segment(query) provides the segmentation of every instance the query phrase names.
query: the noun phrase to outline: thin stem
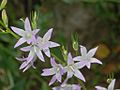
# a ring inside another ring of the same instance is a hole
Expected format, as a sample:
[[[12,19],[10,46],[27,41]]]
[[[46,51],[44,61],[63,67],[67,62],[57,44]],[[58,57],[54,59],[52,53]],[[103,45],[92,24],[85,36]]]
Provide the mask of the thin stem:
[[[17,39],[19,39],[19,36],[18,36],[14,33],[7,27],[6,27],[2,21],[0,19],[0,24],[6,29],[7,33],[9,33],[15,37]]]
[[[18,36],[14,33],[7,27],[6,28],[7,32],[14,36],[16,39],[19,39],[19,36]]]
[[[82,86],[83,90],[87,90],[87,89],[84,84],[80,79],[79,81],[80,85]]]

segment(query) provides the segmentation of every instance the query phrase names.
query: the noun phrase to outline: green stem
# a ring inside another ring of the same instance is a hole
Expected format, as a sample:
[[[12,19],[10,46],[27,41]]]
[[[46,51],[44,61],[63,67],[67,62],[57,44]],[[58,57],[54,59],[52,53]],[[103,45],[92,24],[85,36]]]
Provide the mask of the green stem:
[[[14,36],[16,39],[19,39],[19,36],[18,36],[14,33],[7,27],[6,28],[7,32]]]
[[[18,36],[14,33],[7,27],[6,27],[2,21],[0,19],[0,24],[6,29],[7,33],[9,33],[15,37],[17,39],[19,39],[19,36]]]
[[[80,85],[82,86],[83,90],[87,90],[87,89],[84,84],[80,79],[79,81]]]

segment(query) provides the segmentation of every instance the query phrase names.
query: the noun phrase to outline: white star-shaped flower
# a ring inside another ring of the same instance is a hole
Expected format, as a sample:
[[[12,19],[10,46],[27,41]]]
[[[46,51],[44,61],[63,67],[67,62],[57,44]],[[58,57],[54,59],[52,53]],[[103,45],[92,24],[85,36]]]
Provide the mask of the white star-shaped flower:
[[[72,59],[75,61],[80,61],[79,64],[81,67],[81,68],[85,66],[88,66],[86,67],[90,69],[91,65],[91,63],[95,63],[102,64],[102,62],[97,59],[92,56],[94,56],[96,51],[98,47],[92,49],[88,51],[88,54],[87,51],[86,47],[85,47],[81,45],[80,44],[81,50],[80,48],[81,52],[81,56],[78,56]]]
[[[117,80],[113,79],[109,85],[108,88],[103,87],[99,86],[94,87],[98,90],[114,90],[115,82]],[[120,89],[115,89],[118,90]]]
[[[61,46],[59,44],[54,42],[50,41],[53,30],[53,28],[49,29],[47,33],[42,37],[44,38],[38,37],[37,42],[40,49],[43,50],[44,53],[49,57],[51,57],[50,51],[49,48],[51,48]]]
[[[84,77],[80,71],[79,69],[81,68],[78,66],[78,63],[74,63],[71,53],[68,54],[67,66],[63,67],[65,68],[65,72],[67,72],[67,77],[65,81],[63,82],[66,83],[67,81],[67,79],[71,78],[73,75],[81,80],[83,80],[85,83],[85,78]]]
[[[30,23],[28,18],[26,18],[25,21],[24,25],[25,29],[25,30],[15,27],[12,26],[11,28],[14,32],[20,36],[22,37],[18,40],[18,41],[14,47],[15,48],[26,42],[29,44],[30,44],[35,40],[36,36],[36,35],[39,31],[39,29],[36,29],[32,31]]]

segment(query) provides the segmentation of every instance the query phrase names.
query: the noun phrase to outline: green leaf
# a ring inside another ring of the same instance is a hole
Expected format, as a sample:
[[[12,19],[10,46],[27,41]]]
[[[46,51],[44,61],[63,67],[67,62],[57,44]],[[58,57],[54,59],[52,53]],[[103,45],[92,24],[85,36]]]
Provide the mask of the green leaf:
[[[22,80],[21,80],[15,84],[15,86],[10,90],[25,90],[25,79],[24,79]]]
[[[6,4],[7,4],[7,0],[3,0],[0,6],[0,10],[3,10],[1,9],[5,8]]]
[[[44,82],[42,84],[41,90],[49,90],[49,89],[48,85]]]

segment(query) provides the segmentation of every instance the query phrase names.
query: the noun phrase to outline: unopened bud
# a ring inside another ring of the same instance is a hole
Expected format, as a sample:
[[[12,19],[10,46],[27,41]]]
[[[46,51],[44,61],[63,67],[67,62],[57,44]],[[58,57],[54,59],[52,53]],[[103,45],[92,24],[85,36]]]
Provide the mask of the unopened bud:
[[[77,51],[78,51],[79,47],[78,49],[78,42],[77,41],[73,41],[73,44],[72,45],[74,50]]]
[[[2,17],[3,23],[4,23],[7,28],[8,26],[8,19],[7,14],[5,8],[2,12]]]
[[[107,79],[107,83],[109,83],[110,84],[113,79]]]
[[[37,13],[35,11],[32,16],[32,28],[35,29],[37,28]]]
[[[68,52],[65,48],[66,47],[62,46],[62,53],[64,60],[67,60],[67,56]]]
[[[6,3],[7,5],[7,0],[3,0],[1,3],[0,8],[1,11],[4,7],[5,9]]]

